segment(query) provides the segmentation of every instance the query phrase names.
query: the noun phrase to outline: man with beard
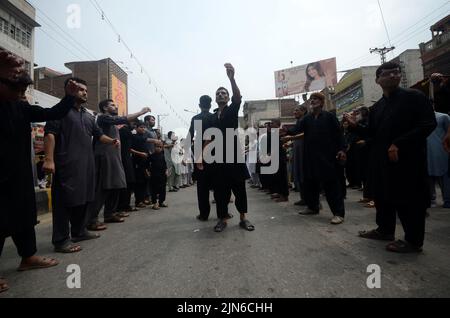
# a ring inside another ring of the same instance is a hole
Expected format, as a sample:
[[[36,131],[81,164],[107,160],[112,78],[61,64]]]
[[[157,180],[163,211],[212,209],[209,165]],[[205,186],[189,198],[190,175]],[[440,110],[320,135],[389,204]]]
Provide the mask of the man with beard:
[[[112,147],[119,147],[121,142],[117,139],[113,139],[105,135],[95,122],[95,118],[83,106],[87,101],[87,84],[84,80],[77,78],[71,78],[66,81],[66,87],[72,81],[78,83],[80,88],[76,97],[75,105],[62,120],[46,122],[44,145],[46,157],[43,169],[48,173],[54,174],[52,192],[53,216],[53,233],[52,242],[55,248],[55,252],[62,253],[75,253],[81,251],[81,247],[70,243],[71,236],[74,243],[100,237],[86,231],[86,214],[88,204],[94,201],[95,189],[95,164],[92,143],[92,137]]]
[[[94,140],[94,146],[96,173],[96,190],[95,199],[88,207],[88,213],[87,228],[92,231],[98,231],[105,230],[106,226],[98,221],[98,217],[101,209],[104,204],[104,219],[105,223],[120,223],[125,222],[123,218],[129,216],[126,212],[117,213],[117,209],[120,195],[120,190],[127,188],[126,178],[121,156],[121,151],[120,147],[112,147],[102,143],[98,140]],[[101,113],[97,119],[97,123],[105,135],[116,140],[120,139],[119,129],[116,125],[126,125],[146,113],[150,112],[150,108],[143,108],[140,112],[124,117],[118,116],[118,109],[113,100],[108,99],[100,102],[99,107]]]
[[[149,155],[153,154],[155,152],[155,148],[156,144],[160,144],[158,139],[156,130],[154,128],[156,124],[156,119],[153,115],[149,115],[144,118],[144,122],[146,126],[145,138],[147,139],[145,146]],[[144,201],[146,205],[150,205],[151,202],[150,197],[152,192],[150,179],[148,179],[146,183],[146,187],[145,191],[146,191],[145,199]]]
[[[36,256],[36,236],[34,227],[37,223],[37,216],[31,158],[31,122],[41,122],[58,119],[64,117],[74,105],[80,86],[71,80],[66,87],[66,97],[57,105],[50,109],[46,109],[31,105],[26,101],[25,92],[32,81],[24,68],[24,61],[6,51],[0,49],[0,108],[2,112],[0,119],[0,150],[0,165],[4,168],[0,178],[0,201],[2,205],[0,212],[0,255],[6,238],[11,236],[22,259],[19,269],[21,271],[52,267],[58,264],[57,260]],[[9,289],[8,285],[4,279],[0,278],[0,293]]]

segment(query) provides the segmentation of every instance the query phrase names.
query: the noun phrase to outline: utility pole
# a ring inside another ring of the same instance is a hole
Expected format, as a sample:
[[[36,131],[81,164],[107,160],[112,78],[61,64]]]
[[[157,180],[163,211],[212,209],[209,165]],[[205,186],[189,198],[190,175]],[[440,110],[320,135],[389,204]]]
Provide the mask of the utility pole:
[[[381,57],[381,64],[387,63],[386,62],[386,54],[394,50],[396,48],[394,47],[387,48],[385,47],[383,48],[378,48],[370,49],[370,52],[371,54],[376,53],[380,55]]]

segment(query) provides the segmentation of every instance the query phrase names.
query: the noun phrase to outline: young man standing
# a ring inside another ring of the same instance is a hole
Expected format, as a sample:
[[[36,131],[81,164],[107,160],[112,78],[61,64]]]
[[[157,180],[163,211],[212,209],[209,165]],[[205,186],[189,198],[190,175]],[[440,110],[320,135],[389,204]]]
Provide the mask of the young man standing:
[[[120,190],[127,188],[126,178],[121,156],[121,151],[120,147],[112,147],[97,140],[94,140],[95,163],[96,171],[96,187],[95,200],[88,205],[88,213],[87,228],[92,231],[98,231],[105,230],[106,226],[99,222],[99,214],[102,207],[105,206],[104,213],[104,219],[105,223],[121,223],[124,221],[123,217],[130,216],[124,212],[117,214],[117,210],[120,194]],[[124,117],[118,116],[118,109],[113,100],[107,100],[100,102],[99,109],[101,113],[97,119],[97,123],[105,135],[116,140],[120,140],[119,130],[117,125],[126,125],[143,115],[151,111],[149,107],[143,108],[140,112]]]
[[[246,188],[245,181],[250,178],[249,173],[243,158],[241,158],[242,163],[238,162],[238,157],[242,156],[243,152],[239,144],[237,137],[230,139],[227,138],[227,130],[232,130],[234,131],[238,129],[238,118],[240,107],[242,100],[241,94],[235,80],[235,68],[230,64],[225,64],[226,71],[231,83],[233,95],[231,105],[228,105],[230,98],[228,90],[222,87],[217,90],[216,95],[216,101],[219,107],[218,111],[211,122],[211,127],[217,128],[221,131],[223,138],[223,163],[216,162],[212,164],[213,173],[212,171],[217,211],[219,221],[214,230],[221,233],[227,226],[227,222],[229,218],[228,209],[232,191],[236,198],[236,206],[240,215],[240,227],[252,232],[256,228],[245,218],[248,211]],[[231,156],[227,153],[227,143],[233,144],[232,162],[227,162],[227,157]],[[204,169],[203,164],[197,164],[201,171]]]
[[[45,129],[45,136],[44,145],[46,157],[43,169],[48,173],[54,174],[52,190],[53,218],[53,235],[52,242],[55,248],[55,252],[62,253],[73,253],[81,251],[81,246],[70,244],[71,236],[74,243],[78,242],[98,238],[98,235],[94,235],[86,231],[85,222],[88,203],[93,202],[95,193],[95,169],[94,154],[92,144],[92,137],[96,138],[101,142],[107,144],[111,147],[120,147],[120,140],[107,137],[95,122],[95,118],[83,106],[87,101],[87,84],[84,80],[77,78],[72,78],[65,81],[66,88],[71,81],[77,83],[80,88],[76,97],[75,104],[64,118],[60,120],[47,122]]]
[[[199,170],[195,164],[193,177],[197,182],[197,197],[200,214],[196,217],[199,221],[206,222],[210,215],[210,194],[211,184],[209,176],[209,167],[204,161],[203,166],[203,170]],[[212,100],[210,96],[205,95],[201,97],[199,106],[201,110],[201,113],[193,117],[192,119],[188,137],[186,139],[191,145],[195,137],[195,142],[201,142],[203,148],[205,145],[203,138],[204,133],[208,128],[211,122],[213,114],[210,112]],[[201,124],[202,130],[196,130],[196,124],[197,126]],[[196,158],[194,158],[194,163],[196,162]]]
[[[370,110],[369,123],[366,129],[368,135],[371,140],[370,169],[372,176],[375,203],[377,212],[376,221],[378,228],[374,230],[359,232],[360,236],[368,239],[393,241],[395,237],[396,221],[396,214],[398,214],[405,232],[405,241],[400,240],[392,243],[386,247],[388,251],[400,253],[421,253],[424,242],[426,210],[430,203],[430,196],[427,172],[427,148],[426,141],[437,125],[432,105],[425,95],[418,91],[400,88],[401,76],[401,68],[397,63],[388,62],[379,67],[376,73],[376,82],[383,88],[383,96]],[[356,123],[350,115],[344,116],[352,126],[358,129]]]
[[[325,96],[321,93],[313,93],[310,100],[312,111],[304,119],[298,122],[294,128],[286,132],[291,135],[296,135],[304,133],[304,165],[303,169],[305,180],[305,200],[307,205],[307,209],[299,213],[302,215],[312,215],[319,214],[320,206],[319,201],[321,186],[325,192],[327,201],[334,216],[331,221],[332,224],[337,225],[344,222],[345,214],[344,198],[342,192],[340,184],[339,164],[345,162],[346,158],[343,135],[341,131],[339,122],[334,115],[323,110],[325,100]]]

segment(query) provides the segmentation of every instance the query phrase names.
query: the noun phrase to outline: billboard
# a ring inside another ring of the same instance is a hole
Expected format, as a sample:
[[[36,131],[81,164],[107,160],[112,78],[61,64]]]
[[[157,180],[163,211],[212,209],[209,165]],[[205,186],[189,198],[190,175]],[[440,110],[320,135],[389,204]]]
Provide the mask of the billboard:
[[[118,108],[119,117],[120,116],[125,116],[128,114],[127,95],[127,86],[114,75],[112,75],[111,83],[112,89],[111,99],[113,100]]]
[[[39,124],[32,124],[32,138],[35,154],[39,154],[44,152],[44,145],[45,125]]]
[[[337,75],[336,58],[332,58],[325,60],[319,61],[296,67],[275,72],[275,77],[276,97],[280,98],[282,97],[316,91],[320,91],[327,87],[337,85]]]

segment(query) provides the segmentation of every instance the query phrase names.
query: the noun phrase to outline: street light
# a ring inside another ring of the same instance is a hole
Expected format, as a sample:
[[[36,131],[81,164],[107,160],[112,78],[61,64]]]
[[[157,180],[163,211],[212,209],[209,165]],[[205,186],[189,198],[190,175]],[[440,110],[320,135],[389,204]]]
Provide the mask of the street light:
[[[184,111],[189,113],[198,114],[198,111],[196,112],[186,109],[184,109]]]

